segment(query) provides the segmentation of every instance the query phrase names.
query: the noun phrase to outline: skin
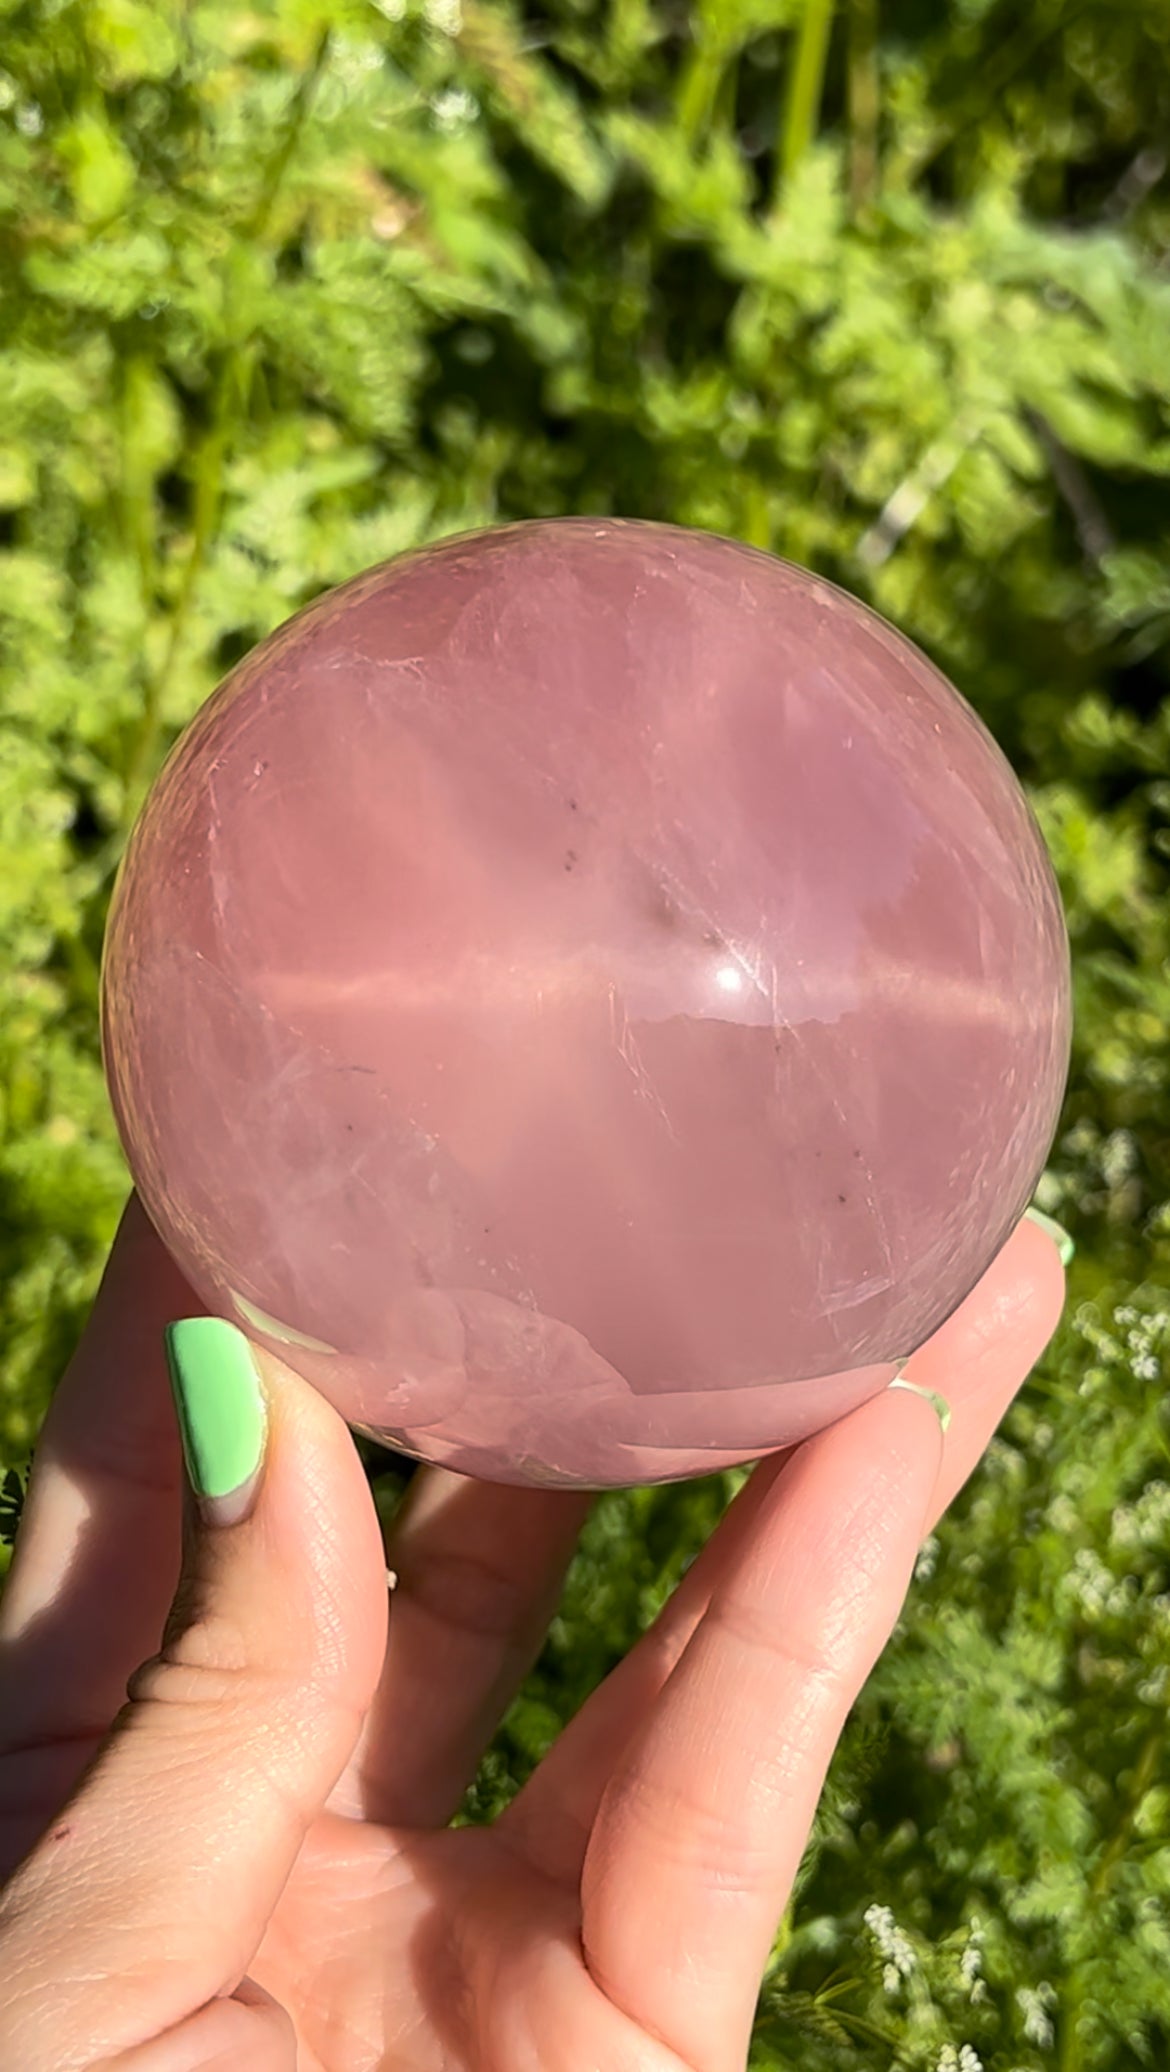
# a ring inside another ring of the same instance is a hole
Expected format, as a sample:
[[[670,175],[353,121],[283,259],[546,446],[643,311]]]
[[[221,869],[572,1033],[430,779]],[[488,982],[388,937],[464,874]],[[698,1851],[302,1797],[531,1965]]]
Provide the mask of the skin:
[[[243,1523],[212,1529],[186,1500],[160,1340],[164,1323],[200,1308],[131,1197],[88,1328],[51,1407],[0,1621],[0,2060],[28,2072],[376,2072],[743,2072],[760,1977],[842,1725],[899,1615],[919,1546],[968,1477],[1058,1321],[1065,1284],[1055,1245],[1023,1222],[970,1298],[911,1362],[907,1378],[946,1395],[954,1414],[944,1440],[933,1408],[910,1391],[888,1391],[819,1436],[760,1465],[652,1629],[585,1705],[505,1815],[488,1831],[445,1826],[543,1636],[587,1501],[565,1492],[505,1490],[423,1470],[385,1545],[345,1424],[279,1362],[261,1361],[270,1435],[254,1507]]]

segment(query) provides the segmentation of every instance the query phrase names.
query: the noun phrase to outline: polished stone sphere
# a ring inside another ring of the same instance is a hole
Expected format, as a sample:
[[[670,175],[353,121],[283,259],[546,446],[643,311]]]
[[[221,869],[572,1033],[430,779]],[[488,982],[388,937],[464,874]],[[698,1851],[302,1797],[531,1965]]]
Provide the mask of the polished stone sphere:
[[[802,1439],[873,1395],[971,1290],[1025,1209],[1047,1155],[1062,1096],[1069,1046],[1068,949],[1059,900],[1041,837],[1009,764],[970,707],[907,640],[832,584],[742,544],[667,525],[575,518],[488,529],[406,555],[324,596],[248,655],[204,706],[173,750],[133,832],[112,901],[103,970],[103,1044],[110,1091],[131,1170],[153,1222],[204,1302],[292,1363],[353,1422],[404,1452],[497,1480],[601,1486],[692,1475]]]

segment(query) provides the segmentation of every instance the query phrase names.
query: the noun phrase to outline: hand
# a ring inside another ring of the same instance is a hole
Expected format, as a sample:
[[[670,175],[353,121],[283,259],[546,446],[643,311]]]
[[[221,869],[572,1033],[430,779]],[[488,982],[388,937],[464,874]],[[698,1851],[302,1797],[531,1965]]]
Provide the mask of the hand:
[[[913,1360],[907,1378],[946,1394],[954,1414],[945,1442],[932,1405],[910,1391],[887,1391],[818,1437],[759,1466],[654,1626],[594,1694],[493,1829],[446,1828],[497,1721],[538,1648],[587,1502],[577,1495],[482,1486],[434,1469],[418,1473],[384,1550],[365,1479],[344,1423],[279,1362],[260,1356],[268,1441],[253,1507],[243,1522],[215,1527],[186,1505],[160,1335],[166,1322],[199,1308],[132,1197],[88,1328],[46,1422],[0,1623],[0,1867],[0,2065],[25,2072],[376,2072],[742,2072],[761,1975],[845,1716],[895,1625],[921,1541],[966,1479],[1057,1322],[1063,1274],[1052,1240],[1025,1221],[970,1298]]]

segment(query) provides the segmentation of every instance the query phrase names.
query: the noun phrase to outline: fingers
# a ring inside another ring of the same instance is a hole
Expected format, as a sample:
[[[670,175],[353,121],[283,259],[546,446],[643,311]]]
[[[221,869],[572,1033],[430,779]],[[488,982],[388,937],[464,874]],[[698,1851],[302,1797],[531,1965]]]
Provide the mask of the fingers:
[[[747,1544],[772,1484],[779,1478],[795,1449],[788,1449],[761,1461],[653,1624],[580,1709],[499,1820],[518,1849],[544,1875],[559,1882],[577,1883],[600,1798],[638,1723],[646,1719],[709,1604],[715,1584]]]
[[[601,1798],[582,1870],[583,1948],[590,1973],[614,2003],[702,2072],[744,2064],[758,1985],[774,1930],[800,1859],[833,1749],[851,1705],[898,1616],[917,1552],[943,1445],[934,1410],[910,1394],[886,1394],[800,1448],[766,1492],[749,1542],[714,1594],[652,1710],[624,1752]]]
[[[297,2072],[297,2047],[294,2027],[286,2012],[251,1980],[245,1980],[234,1996],[213,2001],[177,2029],[105,2062],[102,2072]]]
[[[179,1574],[181,1457],[162,1348],[165,1322],[198,1306],[135,1196],[130,1196],[85,1335],[59,1388],[42,1435],[14,1563],[0,1607],[0,1875],[22,1858],[83,1772],[124,1698],[127,1676],[158,1641]],[[485,1746],[541,1644],[588,1500],[569,1492],[505,1490],[432,1470],[418,1475],[386,1556],[399,1573],[394,1636],[378,1695],[358,1750],[333,1798],[335,1808],[397,1823],[440,1824],[453,1812]]]
[[[73,1787],[124,1698],[127,1675],[157,1643],[180,1569],[181,1456],[163,1356],[163,1325],[199,1306],[151,1226],[136,1196],[129,1197],[86,1331],[53,1400],[36,1452],[33,1478],[0,1614],[0,1875],[21,1857],[51,1813]]]
[[[1063,1276],[1052,1242],[1023,1224],[971,1296],[910,1364],[909,1378],[946,1394],[954,1414],[942,1449],[931,1407],[895,1389],[784,1458],[760,1466],[654,1627],[572,1723],[504,1819],[527,1856],[555,1878],[584,1874],[588,1955],[608,1990],[699,2067],[739,2064],[763,1961],[799,1859],[839,1727],[897,1617],[920,1539],[965,1480],[1059,1318]]]
[[[1027,1218],[1020,1223],[970,1297],[918,1351],[905,1369],[908,1380],[943,1393],[952,1407],[952,1419],[947,1434],[943,1462],[927,1525],[931,1531],[974,1471],[1013,1398],[1055,1332],[1065,1299],[1065,1273],[1055,1243]]]
[[[132,1678],[129,1702],[75,1796],[0,1896],[4,1988],[0,1986],[0,2063],[39,2068],[114,2057],[167,2033],[240,1984],[303,1841],[349,1757],[380,1671],[386,1636],[386,1591],[380,1535],[361,1467],[343,1423],[323,1400],[271,1357],[260,1360],[266,1416],[240,1335],[219,1324],[230,1358],[190,1363],[186,1392],[187,1449],[223,1521],[241,1509],[228,1493],[242,1478],[254,1505],[241,1522],[210,1525],[191,1508],[179,1598],[161,1651]],[[264,1444],[258,1480],[245,1472]]]
[[[832,1754],[848,1713],[898,1618],[922,1536],[937,1514],[938,1497],[958,1486],[1056,1324],[1060,1286],[1042,1235],[1030,1228],[1013,1241],[960,1314],[951,1319],[914,1378],[944,1390],[959,1406],[945,1444],[930,1406],[906,1392],[888,1391],[799,1449],[765,1491],[751,1530],[715,1583],[709,1602],[649,1715],[636,1726],[602,1794],[582,1870],[583,1943],[589,1968],[613,2001],[703,2072],[719,2072],[744,2063],[758,1986],[774,1931],[795,1876]]]
[[[543,1642],[590,1498],[575,1492],[521,1489],[476,1483],[439,1468],[418,1474],[388,1536],[386,1559],[397,1580],[385,1665],[359,1744],[331,1802],[333,1809],[400,1826],[436,1826],[450,1819],[496,1727]]]

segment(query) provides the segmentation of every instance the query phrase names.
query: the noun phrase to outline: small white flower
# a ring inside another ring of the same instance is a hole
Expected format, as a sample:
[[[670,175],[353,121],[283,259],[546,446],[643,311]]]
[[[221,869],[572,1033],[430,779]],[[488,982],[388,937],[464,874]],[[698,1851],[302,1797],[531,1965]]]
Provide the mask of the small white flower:
[[[1045,2049],[1050,2048],[1054,2040],[1055,2030],[1046,2010],[1055,2004],[1057,1996],[1055,1990],[1048,1981],[1041,1981],[1036,1988],[1022,1987],[1016,1990],[1016,2000],[1024,2019],[1024,2032],[1029,2041]]]
[[[1048,1507],[1048,1519],[1055,1531],[1064,1534],[1069,1534],[1076,1530],[1080,1522],[1078,1511],[1068,1495],[1060,1491],[1052,1500]]]
[[[462,14],[460,0],[424,0],[423,12],[429,25],[445,35],[452,37],[458,34],[462,26]]]
[[[1111,1132],[1100,1151],[1100,1168],[1107,1187],[1114,1191],[1134,1171],[1138,1163],[1138,1152],[1135,1138],[1130,1131],[1121,1128]]]
[[[989,1998],[986,1982],[982,1977],[982,1932],[976,1920],[971,1925],[968,1941],[961,1955],[959,1965],[960,1976],[969,1998],[973,2004],[978,2004]]]
[[[872,1903],[862,1917],[873,1938],[879,1955],[885,1960],[883,1967],[883,1988],[888,1993],[896,1992],[902,1979],[915,1969],[916,1959],[912,1946],[902,1930],[898,1928],[891,1909],[887,1906]]]
[[[472,95],[464,89],[449,87],[436,94],[431,104],[436,124],[445,131],[454,131],[465,127],[479,112],[478,104]]]
[[[1145,1548],[1159,1554],[1170,1534],[1170,1485],[1164,1479],[1156,1478],[1150,1480],[1132,1501],[1115,1507],[1110,1520],[1110,1534],[1113,1545],[1126,1550]]]

